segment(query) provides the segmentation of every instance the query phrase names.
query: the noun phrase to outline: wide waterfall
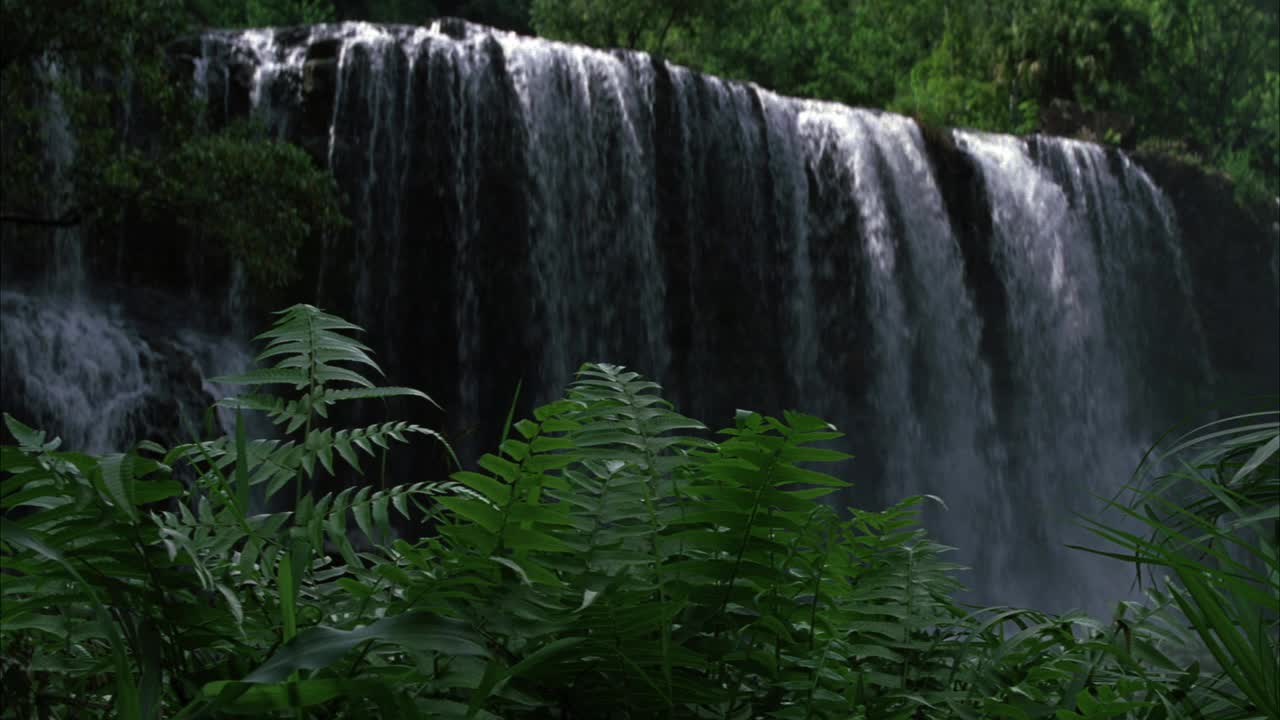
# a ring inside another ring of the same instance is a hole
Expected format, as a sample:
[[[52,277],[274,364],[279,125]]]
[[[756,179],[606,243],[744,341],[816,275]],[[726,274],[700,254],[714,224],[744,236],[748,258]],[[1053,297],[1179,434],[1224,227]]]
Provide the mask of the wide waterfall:
[[[248,116],[331,167],[345,196],[352,230],[328,243],[299,297],[357,321],[394,384],[423,387],[447,407],[440,423],[469,456],[492,447],[518,380],[525,384],[521,408],[557,397],[581,361],[621,362],[658,380],[681,411],[723,428],[739,405],[771,413],[792,408],[824,416],[848,435],[840,444],[857,457],[839,470],[857,486],[844,501],[879,506],[911,493],[937,495],[925,519],[940,542],[957,547],[976,601],[1100,609],[1129,590],[1121,569],[1063,546],[1085,541],[1071,513],[1091,513],[1127,479],[1151,441],[1226,384],[1276,357],[1274,271],[1260,274],[1257,336],[1221,340],[1220,324],[1198,309],[1221,284],[1200,278],[1193,259],[1214,254],[1185,242],[1175,206],[1139,164],[1117,150],[1070,140],[927,130],[907,117],[776,95],[757,86],[719,80],[640,53],[609,52],[521,37],[446,19],[428,27],[341,25],[206,34],[186,49],[193,82],[215,126]],[[85,375],[57,352],[86,330],[81,317],[37,296],[4,296],[4,370],[62,385],[66,414],[81,412],[83,387],[126,400],[144,385],[133,357],[101,370],[116,386]],[[102,320],[95,348],[133,341],[121,325]],[[109,435],[74,437],[95,448],[119,437]]]

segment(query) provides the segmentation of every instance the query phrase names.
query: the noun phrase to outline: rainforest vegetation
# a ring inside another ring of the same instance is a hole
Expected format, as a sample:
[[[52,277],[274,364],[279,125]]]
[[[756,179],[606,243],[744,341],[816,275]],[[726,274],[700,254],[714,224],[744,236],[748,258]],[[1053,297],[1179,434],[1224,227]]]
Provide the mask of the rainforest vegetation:
[[[1143,526],[1133,533],[1095,522],[1101,551],[1133,563],[1147,590],[1146,602],[1119,602],[1111,618],[959,604],[956,569],[915,522],[923,497],[909,497],[882,511],[835,510],[820,499],[849,484],[819,469],[847,456],[822,446],[841,434],[821,419],[790,411],[779,419],[744,410],[716,434],[663,401],[660,387],[619,365],[584,364],[563,397],[508,425],[501,444],[473,470],[388,488],[378,476],[379,457],[412,438],[443,443],[431,429],[395,420],[354,428],[332,428],[327,420],[336,404],[397,396],[432,402],[416,389],[375,386],[366,376],[378,368],[349,323],[307,305],[289,307],[260,339],[268,366],[221,380],[249,390],[220,404],[236,413],[235,433],[167,448],[146,441],[131,452],[92,456],[61,449],[59,440],[5,416],[16,445],[0,446],[1,563],[0,681],[6,718],[279,716],[323,718],[1091,718],[1275,718],[1280,712],[1276,601],[1280,588],[1276,535],[1280,421],[1274,412],[1227,419],[1162,446],[1151,467],[1172,467],[1172,474],[1137,473],[1130,498],[1113,506]],[[393,514],[428,521],[435,532],[414,543],[391,535]],[[265,413],[281,432],[273,439],[246,436],[247,413]],[[291,511],[252,512],[253,499],[292,493]],[[315,496],[311,484],[325,474],[347,478],[346,490]]]
[[[852,480],[823,470],[849,457],[831,448],[841,430],[802,412],[699,419],[683,416],[655,383],[617,364],[584,364],[561,398],[518,418],[514,401],[499,443],[479,459],[460,461],[435,429],[394,418],[348,427],[343,407],[433,400],[417,389],[374,383],[381,370],[353,323],[303,304],[288,307],[259,338],[258,368],[217,379],[246,391],[220,401],[186,444],[145,441],[125,452],[89,454],[6,414],[0,458],[0,718],[189,718],[226,716],[316,718],[801,718],[1216,719],[1280,718],[1280,415],[1273,411],[1238,415],[1164,439],[1102,516],[1082,519],[1097,537],[1088,549],[1131,565],[1144,599],[1116,603],[1110,617],[967,605],[958,599],[965,577],[918,521],[931,496],[904,497],[884,510],[834,506],[828,497]],[[236,258],[263,292],[295,282],[316,242],[350,224],[334,178],[310,156],[247,122],[211,129],[171,59],[173,44],[204,28],[276,26],[348,20],[415,23],[445,14],[555,39],[636,50],[792,95],[894,110],[924,122],[1014,133],[1060,132],[1141,152],[1162,153],[1230,177],[1240,204],[1268,206],[1280,191],[1280,9],[1270,0],[796,0],[86,0],[76,3],[0,0],[0,220],[8,239],[47,241],[51,229],[82,228],[99,244],[144,231],[187,245],[193,258]],[[405,485],[388,482],[386,458],[408,442],[434,444],[449,461]],[[236,430],[215,432],[219,412]],[[402,538],[405,522],[427,531]]]

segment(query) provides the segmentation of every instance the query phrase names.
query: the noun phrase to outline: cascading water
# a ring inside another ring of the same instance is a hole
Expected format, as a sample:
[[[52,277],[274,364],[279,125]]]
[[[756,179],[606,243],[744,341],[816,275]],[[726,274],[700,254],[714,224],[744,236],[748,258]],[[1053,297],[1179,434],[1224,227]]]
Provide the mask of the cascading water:
[[[206,34],[192,50],[193,78],[215,125],[251,115],[331,168],[349,202],[350,236],[328,240],[305,300],[350,317],[371,331],[368,340],[394,383],[421,386],[448,406],[445,427],[469,457],[490,447],[518,379],[527,385],[523,406],[557,396],[579,361],[620,361],[658,379],[683,412],[726,426],[738,405],[774,413],[790,407],[824,415],[848,434],[843,446],[857,457],[841,471],[859,486],[847,500],[881,504],[911,493],[934,493],[947,503],[926,512],[931,531],[960,550],[978,601],[1103,610],[1126,590],[1101,561],[1061,547],[1077,539],[1069,513],[1097,510],[1092,493],[1108,494],[1127,479],[1143,448],[1216,378],[1195,280],[1170,205],[1148,176],[1121,153],[1085,143],[962,132],[926,134],[906,117],[778,96],[751,85],[722,81],[636,53],[600,51],[515,36],[449,20],[419,28],[359,24]]]
[[[7,291],[0,292],[0,363],[4,368],[3,405],[25,422],[62,437],[66,448],[97,453],[120,451],[145,438],[182,442],[201,434],[204,408],[228,391],[204,380],[221,372],[238,372],[253,361],[243,342],[187,328],[146,328],[118,304],[105,301],[93,290],[73,296]],[[233,419],[224,413],[219,419],[222,431],[233,427]]]
[[[5,241],[43,245],[41,273],[20,277],[4,268],[4,289],[0,291],[0,408],[17,415],[18,419],[63,439],[63,448],[95,453],[122,451],[143,439],[159,439],[174,443],[189,440],[201,432],[204,408],[229,390],[203,380],[222,371],[241,371],[253,360],[239,334],[208,330],[195,318],[165,317],[164,307],[190,307],[170,297],[92,282],[87,271],[84,232],[78,224],[50,228],[47,237],[28,239],[5,237]],[[72,125],[55,87],[64,70],[55,62],[47,59],[38,70],[49,80],[41,138],[51,188],[43,212],[50,218],[66,218],[73,206],[71,174],[77,151]],[[234,319],[245,309],[235,304],[227,314]],[[221,367],[219,358],[232,360],[231,367]],[[223,413],[222,430],[232,427]]]
[[[560,392],[583,357],[602,357],[623,332],[634,335],[631,346],[640,351],[631,361],[657,377],[666,373],[665,287],[655,238],[656,193],[652,151],[652,72],[645,57],[618,55],[506,35],[499,39],[509,76],[518,96],[524,127],[529,188],[529,262],[542,326],[537,329],[543,348],[539,395],[543,401]],[[595,321],[588,326],[578,321],[581,308],[594,308]]]
[[[148,391],[142,366],[149,354],[115,319],[94,311],[73,299],[55,301],[51,297],[7,292],[0,294],[0,342],[6,378],[6,393],[15,397],[15,404],[27,410],[25,422],[49,429],[62,436],[68,447],[96,453],[119,449],[138,428],[135,418]]]
[[[916,126],[906,118],[829,107],[815,117],[814,133],[832,146],[822,149],[843,160],[848,196],[857,199],[865,257],[858,280],[866,287],[864,309],[847,309],[867,315],[871,355],[868,409],[874,418],[873,430],[884,457],[882,495],[886,501],[905,494],[933,494],[945,499],[947,510],[928,507],[930,523],[943,542],[975,550],[965,557],[980,575],[993,578],[1010,577],[1008,534],[1015,526],[1011,504],[991,500],[1008,495],[1007,450],[996,433],[990,370],[980,351],[981,319],[964,277],[964,264]],[[1016,587],[1001,594],[1008,601],[1019,601]]]

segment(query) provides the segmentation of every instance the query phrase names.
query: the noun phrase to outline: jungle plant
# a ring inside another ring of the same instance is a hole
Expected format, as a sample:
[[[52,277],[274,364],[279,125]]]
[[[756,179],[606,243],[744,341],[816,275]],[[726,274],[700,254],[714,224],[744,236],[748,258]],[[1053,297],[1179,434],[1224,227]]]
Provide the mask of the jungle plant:
[[[4,512],[2,570],[8,574],[0,591],[6,717],[61,716],[75,709],[106,714],[109,705],[122,717],[171,717],[187,703],[204,704],[211,680],[244,676],[267,653],[322,616],[362,625],[384,609],[374,598],[351,595],[341,585],[371,575],[363,556],[354,550],[346,528],[348,512],[369,539],[390,534],[389,507],[408,515],[410,502],[451,490],[451,483],[417,483],[379,491],[354,487],[315,500],[303,490],[306,479],[323,469],[332,473],[334,454],[358,470],[357,450],[370,455],[410,433],[434,435],[430,430],[399,421],[341,431],[313,429],[310,423],[339,401],[397,395],[427,396],[408,389],[376,386],[342,362],[375,367],[364,346],[340,333],[355,327],[309,306],[294,306],[262,338],[268,344],[260,360],[279,358],[273,366],[222,380],[256,387],[282,383],[301,393],[292,399],[262,394],[227,402],[238,410],[260,407],[289,434],[305,428],[302,440],[247,439],[239,417],[234,434],[165,450],[146,442],[133,451],[97,457],[57,451],[59,443],[7,416],[5,422],[19,445],[2,447],[0,507]],[[299,497],[292,512],[252,513],[250,486],[264,484],[266,499],[292,481]],[[234,689],[213,698],[259,709],[272,700]],[[324,552],[326,540],[345,560],[338,569]],[[311,689],[292,687],[306,699]],[[101,663],[106,647],[112,664]]]
[[[661,398],[658,385],[618,365],[584,364],[564,397],[509,425],[499,448],[448,479],[382,489],[354,486],[315,498],[308,483],[414,434],[438,437],[429,429],[398,422],[336,430],[326,427],[332,405],[349,400],[424,395],[405,388],[374,386],[358,369],[377,367],[347,322],[304,304],[288,309],[262,337],[265,367],[222,380],[247,385],[256,393],[222,402],[237,413],[265,412],[284,438],[248,438],[241,416],[225,436],[165,449],[146,442],[131,452],[96,457],[59,451],[58,442],[6,416],[17,445],[0,447],[0,571],[0,684],[7,700],[0,717],[214,717],[228,714],[322,718],[1053,718],[1265,718],[1273,698],[1275,615],[1264,611],[1276,576],[1274,543],[1251,548],[1248,562],[1220,549],[1226,532],[1275,523],[1275,425],[1260,422],[1208,438],[1219,444],[1186,467],[1219,473],[1200,502],[1143,509],[1160,533],[1143,539],[1100,524],[1109,537],[1132,544],[1131,560],[1170,567],[1182,584],[1151,590],[1148,603],[1124,602],[1111,622],[1012,608],[965,609],[953,600],[956,569],[917,524],[918,496],[881,511],[839,509],[822,501],[848,484],[814,468],[848,457],[826,446],[840,434],[821,419],[790,411],[778,418],[744,410],[716,438]],[[390,539],[391,510],[431,522],[434,533],[418,540]],[[296,503],[286,512],[251,511],[255,485],[267,500],[292,484]],[[349,514],[368,544],[357,550],[347,531]],[[1217,665],[1205,671],[1187,659],[1199,650]]]
[[[337,233],[349,225],[341,213],[337,183],[327,170],[321,170],[299,147],[269,137],[262,128],[238,122],[220,132],[190,137],[160,162],[140,164],[139,174],[146,179],[136,197],[143,219],[160,227],[175,226],[175,236],[188,238],[201,257],[227,256],[243,264],[256,287],[269,288],[285,286],[301,277],[299,259],[310,243]],[[271,192],[263,192],[262,177],[273,178]]]
[[[1093,530],[1128,551],[1120,556],[1135,563],[1139,573],[1153,568],[1168,571],[1166,597],[1176,606],[1204,647],[1215,670],[1206,684],[1213,690],[1215,704],[1250,716],[1280,717],[1280,546],[1276,529],[1280,516],[1280,414],[1270,411],[1230,417],[1198,428],[1176,439],[1162,452],[1150,454],[1135,476],[1130,502],[1112,504],[1148,529],[1145,537],[1093,521]]]

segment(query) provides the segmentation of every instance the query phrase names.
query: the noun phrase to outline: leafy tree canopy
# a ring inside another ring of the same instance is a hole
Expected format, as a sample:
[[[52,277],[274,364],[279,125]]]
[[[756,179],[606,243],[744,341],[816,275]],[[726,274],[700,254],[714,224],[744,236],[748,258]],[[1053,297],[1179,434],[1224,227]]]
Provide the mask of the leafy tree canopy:
[[[146,230],[177,234],[174,240],[196,242],[201,253],[226,254],[244,263],[252,279],[262,286],[276,286],[295,278],[292,259],[304,241],[336,231],[343,224],[333,179],[299,149],[241,129],[210,133],[165,49],[169,43],[201,27],[314,22],[334,19],[333,4],[324,0],[241,0],[223,3],[204,0],[89,0],[71,7],[67,3],[3,0],[3,46],[0,50],[0,125],[5,161],[0,169],[0,214],[6,236],[45,238],[50,226],[89,227],[96,238]]]
[[[372,22],[417,24],[433,18],[445,16],[459,17],[490,26],[523,33],[531,33],[529,0],[335,0],[337,18],[344,20],[363,20]]]

